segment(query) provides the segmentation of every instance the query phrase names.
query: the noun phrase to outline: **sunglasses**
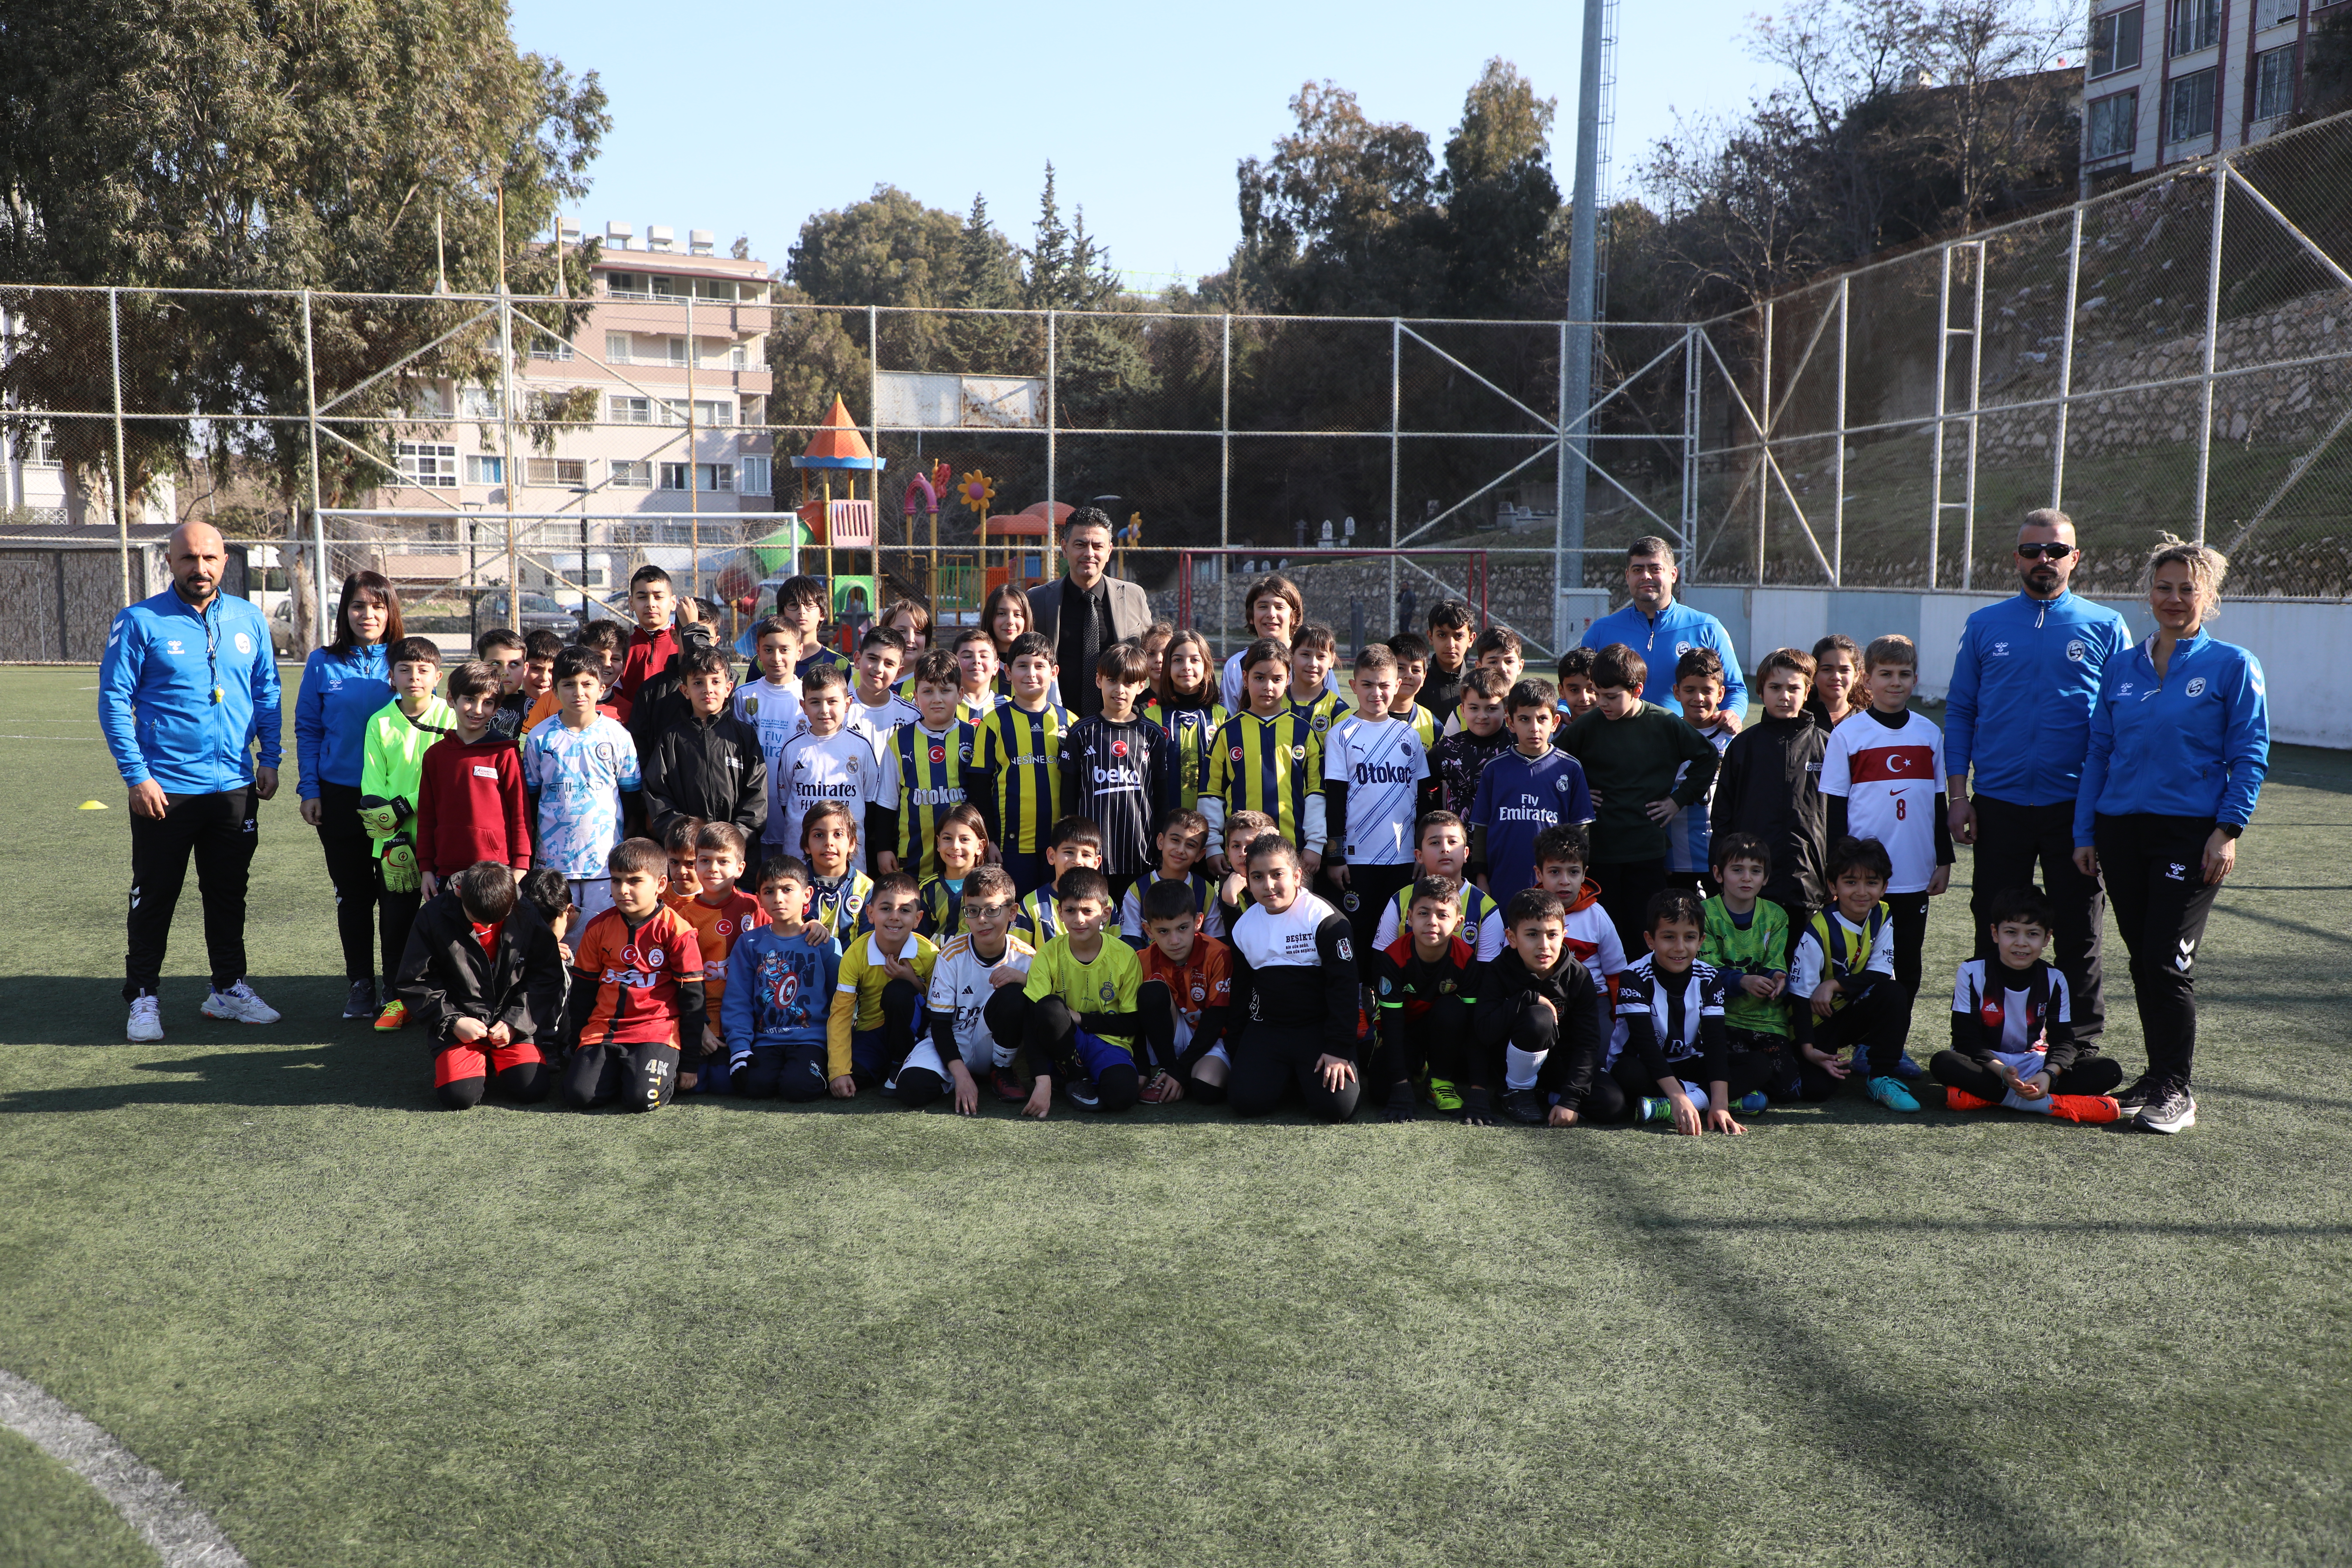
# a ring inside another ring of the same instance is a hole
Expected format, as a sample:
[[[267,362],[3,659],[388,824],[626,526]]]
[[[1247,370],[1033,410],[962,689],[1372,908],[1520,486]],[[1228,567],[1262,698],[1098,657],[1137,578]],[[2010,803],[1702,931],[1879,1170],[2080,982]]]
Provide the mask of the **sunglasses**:
[[[2060,542],[2039,544],[2021,544],[2016,547],[2016,555],[2025,559],[2045,559],[2052,562],[2061,561],[2076,552],[2076,547]]]

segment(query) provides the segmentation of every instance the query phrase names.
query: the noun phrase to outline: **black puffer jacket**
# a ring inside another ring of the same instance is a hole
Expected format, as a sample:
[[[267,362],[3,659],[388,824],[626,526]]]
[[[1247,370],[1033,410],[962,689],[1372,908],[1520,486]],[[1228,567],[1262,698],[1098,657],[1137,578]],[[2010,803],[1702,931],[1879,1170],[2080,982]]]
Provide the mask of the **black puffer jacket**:
[[[394,984],[394,991],[436,1052],[454,1043],[453,1026],[459,1018],[473,1018],[488,1026],[504,1020],[513,1039],[553,1039],[560,1031],[564,979],[556,939],[536,907],[521,898],[500,927],[495,952],[486,953],[474,937],[473,923],[454,888],[446,887],[419,910]]]
[[[756,844],[765,824],[768,807],[765,761],[757,731],[725,710],[707,720],[689,712],[673,721],[650,745],[640,744],[646,808],[651,837],[664,842],[671,822],[681,816],[698,817],[706,822],[732,821]]]

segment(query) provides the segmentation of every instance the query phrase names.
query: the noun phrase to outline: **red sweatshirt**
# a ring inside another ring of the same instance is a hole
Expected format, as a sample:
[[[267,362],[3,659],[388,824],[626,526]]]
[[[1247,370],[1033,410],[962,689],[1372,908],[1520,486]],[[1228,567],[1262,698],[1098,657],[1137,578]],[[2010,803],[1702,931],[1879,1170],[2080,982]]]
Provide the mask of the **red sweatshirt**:
[[[516,742],[491,733],[469,746],[453,732],[426,750],[423,760],[415,826],[415,847],[421,868],[444,879],[484,858],[514,867],[528,867],[531,854],[528,805]]]
[[[642,626],[634,626],[627,642],[621,671],[610,698],[623,723],[626,723],[637,695],[646,679],[663,671],[680,650],[673,627],[667,626],[649,635]]]

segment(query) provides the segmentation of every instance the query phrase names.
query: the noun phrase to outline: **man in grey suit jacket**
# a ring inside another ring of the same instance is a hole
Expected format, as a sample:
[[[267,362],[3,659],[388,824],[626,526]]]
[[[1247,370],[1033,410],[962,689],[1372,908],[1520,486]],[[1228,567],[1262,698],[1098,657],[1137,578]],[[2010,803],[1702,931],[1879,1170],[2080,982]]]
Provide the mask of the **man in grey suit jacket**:
[[[1066,521],[1061,547],[1066,573],[1059,580],[1032,588],[1028,594],[1033,628],[1055,647],[1064,700],[1076,719],[1098,713],[1102,700],[1094,678],[1094,662],[1101,650],[1123,639],[1139,640],[1153,618],[1147,593],[1138,584],[1104,575],[1112,551],[1113,531],[1109,518],[1097,508],[1075,510]]]

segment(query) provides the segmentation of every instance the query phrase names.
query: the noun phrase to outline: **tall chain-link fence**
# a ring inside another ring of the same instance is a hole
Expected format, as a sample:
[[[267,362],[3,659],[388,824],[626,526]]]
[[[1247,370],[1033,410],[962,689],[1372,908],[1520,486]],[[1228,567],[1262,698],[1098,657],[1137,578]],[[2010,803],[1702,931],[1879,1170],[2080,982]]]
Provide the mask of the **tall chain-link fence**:
[[[1227,641],[1241,637],[1238,577],[1280,568],[1302,581],[1313,616],[1378,637],[1445,594],[1470,595],[1543,652],[1616,582],[1624,545],[1644,533],[1677,540],[1695,583],[1931,590],[2002,587],[2015,519],[2055,503],[2078,519],[2091,591],[2127,591],[2158,532],[2205,538],[2233,555],[2232,594],[2341,599],[2352,585],[2345,519],[2352,496],[2352,117],[2338,117],[2073,206],[1919,249],[1700,323],[1574,323],[812,307],[780,303],[756,265],[725,258],[607,252],[590,299],[0,288],[0,658],[94,658],[113,607],[163,585],[162,538],[191,517],[223,527],[247,592],[270,599],[289,651],[309,646],[331,584],[359,566],[390,576],[419,625],[454,636],[499,623],[562,626],[617,610],[631,571],[651,562],[739,619],[794,570],[831,577],[843,623],[912,596],[950,625],[974,620],[992,588],[1057,572],[1045,506],[1099,505],[1118,525],[1124,564],[1164,605]],[[1590,408],[1565,410],[1563,364],[1590,342],[1597,363]]]

